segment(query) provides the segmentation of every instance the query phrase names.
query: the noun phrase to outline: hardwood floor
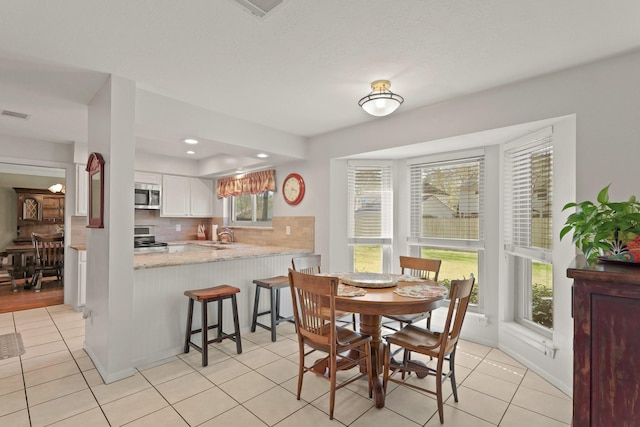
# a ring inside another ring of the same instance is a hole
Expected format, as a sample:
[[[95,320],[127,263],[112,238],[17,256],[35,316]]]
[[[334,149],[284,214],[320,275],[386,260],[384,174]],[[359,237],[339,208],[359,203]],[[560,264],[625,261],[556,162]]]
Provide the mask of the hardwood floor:
[[[62,304],[64,303],[63,288],[62,284],[56,281],[54,277],[44,278],[43,284],[40,292],[36,292],[32,289],[23,289],[23,280],[18,280],[18,291],[13,293],[10,283],[0,285],[0,313],[25,310],[29,309]]]

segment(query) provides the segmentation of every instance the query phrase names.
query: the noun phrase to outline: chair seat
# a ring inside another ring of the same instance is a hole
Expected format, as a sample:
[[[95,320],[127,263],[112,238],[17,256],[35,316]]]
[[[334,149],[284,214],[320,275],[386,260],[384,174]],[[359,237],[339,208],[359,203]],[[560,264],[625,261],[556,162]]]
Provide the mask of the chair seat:
[[[240,292],[239,288],[228,285],[222,285],[204,289],[192,290],[188,290],[184,292],[184,295],[198,301],[214,299],[232,295]]]
[[[433,333],[425,329],[420,328],[413,325],[408,325],[397,332],[385,337],[388,343],[400,346],[410,350],[429,355],[432,353],[436,356],[440,349],[438,343],[440,339],[439,334]]]
[[[289,280],[287,276],[275,276],[275,277],[264,279],[259,279],[253,280],[253,283],[261,287],[269,289],[276,288],[289,287]]]

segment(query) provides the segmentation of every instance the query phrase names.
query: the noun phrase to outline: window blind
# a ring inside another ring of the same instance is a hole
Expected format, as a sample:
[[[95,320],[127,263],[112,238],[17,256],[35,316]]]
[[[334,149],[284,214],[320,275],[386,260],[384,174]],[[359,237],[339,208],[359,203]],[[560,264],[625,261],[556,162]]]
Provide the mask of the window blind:
[[[364,164],[357,162],[349,162],[348,169],[348,210],[349,214],[348,223],[348,243],[353,244],[391,244],[393,231],[392,205],[393,201],[392,180],[392,170],[391,165],[382,165]]]
[[[553,247],[553,223],[552,219],[553,181],[552,177],[553,163],[552,130],[547,129],[541,132],[522,138],[507,145],[505,152],[505,200],[505,248],[508,252],[540,260],[551,260],[551,251]]]
[[[414,164],[409,166],[410,204],[410,242],[417,243],[433,239],[460,241],[482,241],[484,178],[484,156],[476,156],[457,160],[428,163]]]

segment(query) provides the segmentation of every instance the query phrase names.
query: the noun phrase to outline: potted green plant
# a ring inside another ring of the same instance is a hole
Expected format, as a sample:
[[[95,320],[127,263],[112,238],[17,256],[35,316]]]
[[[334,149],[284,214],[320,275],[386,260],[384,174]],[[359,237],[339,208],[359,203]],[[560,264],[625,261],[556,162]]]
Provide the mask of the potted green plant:
[[[618,260],[640,262],[640,248],[635,255],[634,251],[640,247],[640,205],[635,196],[631,196],[628,201],[616,202],[609,201],[609,184],[599,192],[596,203],[585,201],[578,203],[567,203],[562,211],[576,207],[576,212],[569,215],[560,233],[560,240],[569,232],[573,231],[573,242],[583,253],[589,262],[601,255]]]

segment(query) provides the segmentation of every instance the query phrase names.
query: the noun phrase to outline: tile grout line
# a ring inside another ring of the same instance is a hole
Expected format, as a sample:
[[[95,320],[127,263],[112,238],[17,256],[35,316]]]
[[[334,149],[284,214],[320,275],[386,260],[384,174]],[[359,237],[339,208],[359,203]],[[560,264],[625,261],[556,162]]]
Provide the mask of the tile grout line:
[[[49,311],[47,306],[46,310],[54,324],[63,341],[65,346],[69,352],[81,375],[87,387],[90,392],[103,415],[109,426],[111,426],[111,423],[104,412],[104,411],[87,380],[73,353],[69,347],[66,340],[62,334],[59,328],[57,323]],[[74,416],[65,418],[66,419],[72,418],[72,417],[89,411],[92,409],[73,415]],[[58,422],[63,420],[59,420]]]

